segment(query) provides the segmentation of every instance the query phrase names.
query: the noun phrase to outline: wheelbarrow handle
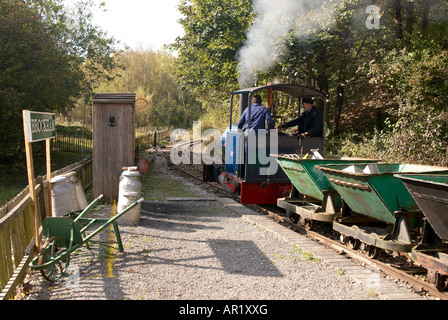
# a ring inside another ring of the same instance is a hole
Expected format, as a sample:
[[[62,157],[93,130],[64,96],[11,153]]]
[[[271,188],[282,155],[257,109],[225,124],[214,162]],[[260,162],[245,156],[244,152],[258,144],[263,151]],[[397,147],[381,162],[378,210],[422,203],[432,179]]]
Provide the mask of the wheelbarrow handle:
[[[75,222],[77,221],[93,209],[104,196],[102,193],[101,195],[91,202],[78,216],[75,220]]]
[[[139,204],[144,201],[144,198],[141,198],[130,205],[121,212],[117,214],[97,229],[84,239],[84,243],[89,241],[100,232],[115,221],[117,220],[126,213],[135,207]]]

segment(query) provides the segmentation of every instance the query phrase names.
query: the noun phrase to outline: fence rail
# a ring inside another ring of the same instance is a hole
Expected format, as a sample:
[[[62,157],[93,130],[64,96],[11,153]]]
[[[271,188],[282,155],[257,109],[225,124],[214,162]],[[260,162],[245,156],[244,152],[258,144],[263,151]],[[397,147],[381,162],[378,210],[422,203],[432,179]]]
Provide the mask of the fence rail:
[[[138,145],[140,149],[149,148],[154,146],[158,140],[161,140],[170,137],[172,130],[171,128],[162,130],[154,129],[147,127],[143,128],[139,128],[139,132],[140,131],[145,133],[136,138],[136,145]]]
[[[93,146],[92,133],[89,129],[85,129],[81,127],[67,127],[57,126],[55,137],[50,144],[53,151],[74,152],[90,154],[93,152]],[[153,146],[155,140],[161,140],[170,137],[172,130],[171,128],[167,129],[158,129],[150,127],[137,128],[137,130],[144,133],[136,138],[136,144],[140,146],[140,148],[149,148]]]
[[[16,287],[23,281],[29,264],[33,256],[34,241],[33,236],[33,219],[31,207],[31,202],[28,186],[22,192],[7,204],[0,209],[0,300],[10,299],[13,298]],[[51,173],[53,177],[67,172],[76,171],[78,179],[82,180],[82,185],[86,190],[92,183],[92,159],[91,157]],[[40,176],[36,178],[36,194],[37,202],[36,204],[40,223],[49,213],[46,176]]]
[[[93,145],[92,132],[88,129],[80,127],[67,127],[57,126],[55,136],[51,143],[52,150],[56,151],[71,152],[75,152],[82,153],[91,154],[93,149]]]

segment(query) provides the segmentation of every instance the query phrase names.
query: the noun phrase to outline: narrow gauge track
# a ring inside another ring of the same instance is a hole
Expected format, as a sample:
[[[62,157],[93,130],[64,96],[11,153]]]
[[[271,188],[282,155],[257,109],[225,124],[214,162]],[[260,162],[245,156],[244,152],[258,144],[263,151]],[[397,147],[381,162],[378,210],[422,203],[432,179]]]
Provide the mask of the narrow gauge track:
[[[336,233],[329,225],[321,224],[317,227],[318,231],[311,231],[308,223],[297,224],[292,222],[286,215],[283,209],[272,206],[250,205],[245,206],[261,214],[266,216],[287,228],[304,233],[310,238],[324,246],[331,248],[340,254],[344,254],[352,259],[365,265],[374,267],[380,270],[383,274],[406,283],[410,285],[415,291],[422,294],[426,293],[435,298],[443,300],[448,300],[448,292],[441,292],[435,286],[424,280],[426,269],[420,267],[413,264],[407,256],[402,254],[392,255],[385,253],[378,259],[371,259],[360,250],[354,250],[346,245],[341,244]],[[239,196],[228,191],[217,183],[205,182],[203,180],[202,164],[195,164],[192,160],[194,156],[192,151],[193,147],[202,144],[200,140],[187,143],[179,144],[172,151],[181,154],[186,154],[190,153],[190,163],[185,163],[173,165],[179,170],[188,176],[201,182],[201,184],[214,190],[214,192],[222,194],[239,202]]]

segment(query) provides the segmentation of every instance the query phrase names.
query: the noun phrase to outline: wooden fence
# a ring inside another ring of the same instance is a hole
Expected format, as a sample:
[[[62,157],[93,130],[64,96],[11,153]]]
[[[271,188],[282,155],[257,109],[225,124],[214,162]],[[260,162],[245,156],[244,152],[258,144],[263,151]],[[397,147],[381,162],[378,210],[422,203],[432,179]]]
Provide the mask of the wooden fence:
[[[139,128],[139,132],[140,131],[145,133],[136,138],[136,145],[138,145],[140,150],[149,148],[153,147],[156,142],[166,138],[169,138],[171,134],[172,130],[171,128],[167,129],[157,130],[159,129],[154,129],[147,127],[143,128]]]
[[[27,186],[22,192],[7,204],[0,209],[0,300],[4,300],[13,298],[17,286],[23,281],[30,262],[34,255],[33,220],[29,190]],[[68,172],[77,171],[77,176],[82,182],[84,189],[90,188],[92,181],[92,158],[88,158],[52,173],[52,177]],[[46,176],[40,176],[36,178],[36,188],[37,208],[40,222],[49,214]]]

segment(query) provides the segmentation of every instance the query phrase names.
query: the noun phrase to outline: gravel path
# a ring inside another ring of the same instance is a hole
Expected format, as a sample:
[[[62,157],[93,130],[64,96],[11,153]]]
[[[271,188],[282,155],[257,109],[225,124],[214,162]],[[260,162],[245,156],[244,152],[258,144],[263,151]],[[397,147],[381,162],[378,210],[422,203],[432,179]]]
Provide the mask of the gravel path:
[[[140,226],[119,226],[125,253],[97,245],[91,250],[84,247],[71,256],[71,275],[51,286],[43,280],[38,272],[33,272],[27,280],[32,286],[31,292],[24,299],[33,300],[208,300],[377,300],[381,297],[370,289],[355,281],[339,270],[325,263],[278,236],[243,218],[216,201],[195,201],[145,201],[142,206]],[[156,176],[167,180],[179,180],[184,188],[200,199],[212,196],[199,189],[192,184],[172,176],[167,168],[164,158],[156,157]],[[111,207],[103,207],[96,215],[109,214]],[[104,239],[113,237],[113,233],[109,231],[102,234]]]

